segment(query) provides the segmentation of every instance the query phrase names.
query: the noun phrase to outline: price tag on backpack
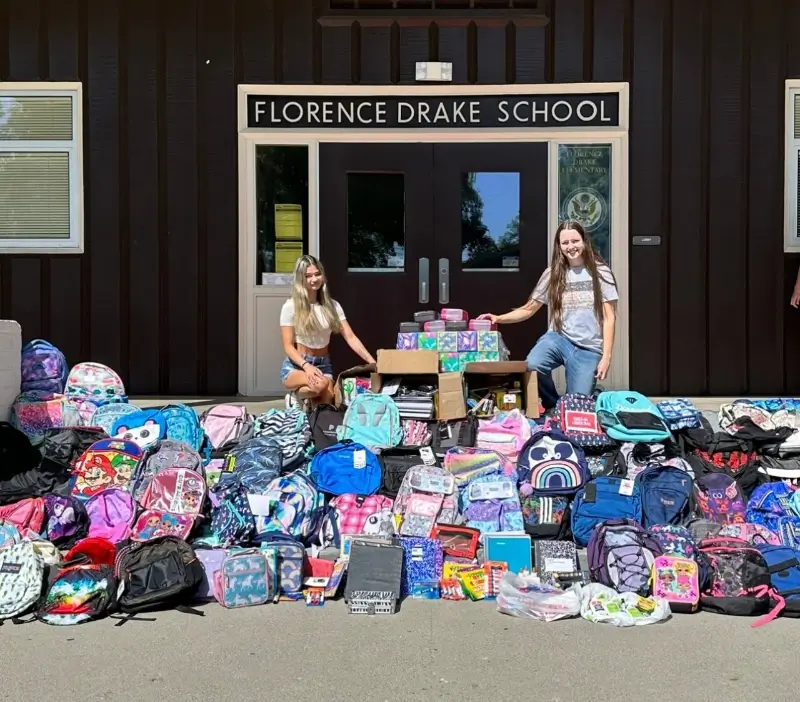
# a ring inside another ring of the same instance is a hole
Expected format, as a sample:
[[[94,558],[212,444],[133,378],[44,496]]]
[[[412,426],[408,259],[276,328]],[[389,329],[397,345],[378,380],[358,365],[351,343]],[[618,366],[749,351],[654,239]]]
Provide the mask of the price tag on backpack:
[[[428,466],[433,466],[437,463],[433,452],[430,447],[420,447],[419,452],[424,464]]]
[[[619,494],[622,495],[630,496],[633,494],[634,484],[634,480],[621,480],[619,491]]]
[[[353,452],[353,465],[354,469],[362,469],[366,468],[366,463],[367,463],[365,450],[357,450]]]

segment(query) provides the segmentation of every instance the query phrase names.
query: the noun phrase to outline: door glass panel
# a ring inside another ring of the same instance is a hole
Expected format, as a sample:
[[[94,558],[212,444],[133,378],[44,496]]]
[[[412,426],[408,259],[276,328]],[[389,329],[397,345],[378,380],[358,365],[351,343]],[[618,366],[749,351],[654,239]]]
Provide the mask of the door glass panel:
[[[580,222],[590,237],[596,249],[606,262],[610,262],[611,204],[611,144],[560,144],[558,148],[558,167],[559,217],[561,221],[571,219]]]
[[[382,271],[403,272],[405,260],[405,190],[404,173],[376,173],[350,172],[347,177],[348,217],[348,271]]]
[[[501,269],[507,271],[518,271],[520,252],[519,229],[520,197],[520,174],[515,172],[472,172],[461,174],[461,218],[462,270],[473,270]]]
[[[297,146],[275,145],[256,145],[256,208],[257,242],[256,285],[290,284],[295,261],[308,251],[309,146]]]

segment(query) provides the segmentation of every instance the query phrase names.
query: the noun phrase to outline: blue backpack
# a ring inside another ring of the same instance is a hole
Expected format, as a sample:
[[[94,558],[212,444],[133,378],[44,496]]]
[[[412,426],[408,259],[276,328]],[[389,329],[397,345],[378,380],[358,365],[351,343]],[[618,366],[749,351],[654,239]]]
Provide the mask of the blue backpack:
[[[21,381],[20,392],[24,393],[29,391],[38,390],[63,395],[65,386],[70,369],[63,353],[50,342],[40,339],[35,339],[25,345],[21,352]]]
[[[640,524],[642,519],[642,505],[639,487],[636,482],[613,476],[600,476],[585,485],[577,492],[572,506],[571,519],[571,526],[575,543],[584,548],[588,543],[596,525],[608,520],[630,519]]]
[[[671,434],[658,408],[646,397],[636,391],[608,391],[600,393],[597,402],[597,413],[600,422],[610,437],[619,441],[630,442],[643,442],[650,443],[667,441],[671,438]]]
[[[365,496],[375,494],[381,485],[382,481],[381,466],[376,456],[363,445],[352,441],[345,440],[315,454],[310,465],[310,477],[320,491],[334,495],[352,494]]]
[[[209,462],[211,455],[211,446],[201,425],[197,414],[194,410],[183,404],[175,404],[162,407],[159,412],[164,416],[166,427],[166,433],[165,438],[186,443],[194,450],[201,454],[205,463]]]
[[[785,606],[781,613],[783,617],[800,618],[800,551],[787,546],[781,546],[761,544],[756,546],[761,553],[767,563],[771,584],[777,594],[785,600]]]
[[[690,517],[693,511],[693,479],[687,472],[669,465],[654,465],[641,472],[636,478],[639,488],[643,511],[642,524],[646,529],[656,525],[681,524]]]
[[[401,443],[403,436],[399,411],[393,399],[387,395],[371,393],[365,393],[355,397],[345,413],[342,424],[337,428],[337,437],[339,441],[350,440],[366,446],[371,450],[378,448],[392,448],[397,446]]]

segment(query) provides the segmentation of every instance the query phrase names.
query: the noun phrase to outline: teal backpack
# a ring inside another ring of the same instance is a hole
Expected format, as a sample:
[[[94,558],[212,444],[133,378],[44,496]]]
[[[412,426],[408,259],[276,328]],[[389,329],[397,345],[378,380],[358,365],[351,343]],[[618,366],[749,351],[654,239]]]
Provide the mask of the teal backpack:
[[[627,390],[625,391],[608,391],[600,393],[596,406],[599,422],[612,439],[625,442],[643,442],[647,443],[662,442],[671,439],[671,434],[660,411],[648,398],[637,392]]]
[[[373,451],[377,448],[386,449],[396,447],[401,443],[403,436],[399,411],[392,398],[387,395],[371,393],[364,393],[355,397],[349,406],[344,416],[342,424],[337,429],[337,437],[340,441],[349,440],[362,445]]]
[[[188,445],[202,456],[204,464],[211,459],[211,445],[201,425],[197,414],[195,410],[183,404],[171,404],[160,409],[160,414],[164,417],[166,425],[166,434],[163,438],[182,442]]]

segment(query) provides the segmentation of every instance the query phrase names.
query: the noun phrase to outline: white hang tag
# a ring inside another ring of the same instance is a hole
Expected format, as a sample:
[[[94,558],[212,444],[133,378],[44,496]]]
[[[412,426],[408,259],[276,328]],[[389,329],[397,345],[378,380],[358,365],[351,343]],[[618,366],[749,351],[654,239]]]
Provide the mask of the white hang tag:
[[[621,481],[619,490],[619,494],[622,495],[631,496],[633,492],[634,486],[634,481],[626,479]]]
[[[433,452],[430,447],[420,447],[419,452],[424,464],[428,466],[435,466],[436,460]]]
[[[366,451],[362,449],[363,450],[357,450],[353,452],[353,467],[356,469],[362,469],[366,468]]]

